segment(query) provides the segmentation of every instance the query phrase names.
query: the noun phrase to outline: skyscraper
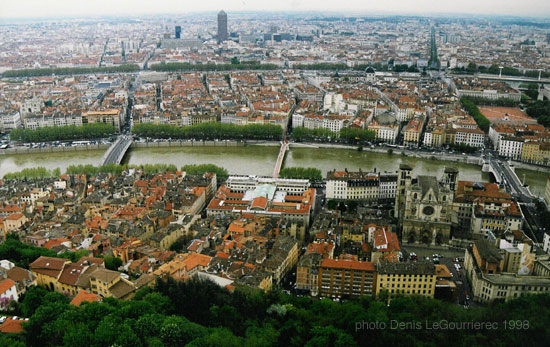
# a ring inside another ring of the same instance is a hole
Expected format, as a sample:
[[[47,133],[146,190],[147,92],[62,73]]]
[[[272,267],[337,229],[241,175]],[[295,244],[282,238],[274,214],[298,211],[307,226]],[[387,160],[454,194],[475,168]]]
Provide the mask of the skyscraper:
[[[175,26],[175,37],[176,39],[180,39],[181,37],[181,26]]]
[[[222,42],[227,40],[228,38],[227,19],[227,15],[222,9],[218,14],[218,19],[217,17],[218,23],[218,42]]]

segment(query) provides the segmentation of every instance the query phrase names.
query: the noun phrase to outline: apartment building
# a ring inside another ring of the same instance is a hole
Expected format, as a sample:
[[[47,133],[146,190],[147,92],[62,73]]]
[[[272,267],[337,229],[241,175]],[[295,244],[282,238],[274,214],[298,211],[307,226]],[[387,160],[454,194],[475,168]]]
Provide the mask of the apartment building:
[[[456,88],[456,93],[459,98],[464,96],[484,98],[496,100],[497,99],[510,99],[516,101],[520,101],[522,93],[514,89],[504,82],[499,82],[484,80],[476,78],[454,78],[453,82]]]
[[[392,113],[385,112],[374,117],[370,124],[368,125],[368,129],[375,131],[375,136],[376,140],[393,144],[396,140],[399,133],[399,124],[396,117]]]
[[[418,147],[421,139],[421,135],[425,121],[426,117],[422,116],[419,117],[415,117],[409,120],[407,124],[403,129],[403,142],[405,146]]]
[[[477,128],[473,129],[465,128],[461,128],[456,130],[454,144],[459,144],[466,145],[472,147],[479,148],[484,146],[485,133],[481,129]]]
[[[464,271],[472,285],[472,295],[474,300],[483,303],[489,303],[496,300],[507,301],[524,295],[545,293],[550,291],[550,264],[547,256],[538,260],[528,244],[521,244],[520,248],[516,247],[517,251],[507,252],[505,248],[499,248],[495,243],[488,240],[476,240],[473,245],[466,250],[464,265]],[[506,260],[514,253],[519,255],[519,261]],[[500,246],[501,240],[497,240]]]
[[[323,259],[323,255],[319,253],[309,253],[301,256],[297,265],[296,280],[296,288],[301,290],[305,290],[309,291],[312,296],[318,296],[318,282],[319,266]]]
[[[384,291],[388,293],[390,297],[397,295],[418,295],[426,297],[433,298],[435,292],[437,275],[434,263],[409,262],[405,263],[387,262],[382,261],[377,263],[376,267],[377,271],[375,288],[376,288],[375,294],[378,296]]]
[[[397,174],[374,172],[366,172],[360,171],[352,172],[345,169],[345,171],[337,171],[335,170],[327,172],[327,199],[348,200],[368,200],[389,199],[394,198],[397,187]]]
[[[8,132],[14,129],[15,129],[19,128],[22,124],[21,116],[19,112],[9,112],[11,113],[0,114],[0,131],[3,131]]]
[[[519,160],[521,158],[524,141],[524,139],[519,137],[509,136],[500,137],[498,149],[498,155],[515,160]]]
[[[506,231],[521,230],[523,222],[523,215],[517,203],[511,200],[506,200],[496,201],[489,199],[475,201],[472,207],[472,213],[470,229],[473,233],[481,234],[485,236],[497,236]]]
[[[471,232],[472,218],[474,212],[474,206],[484,202],[484,201],[495,202],[508,202],[512,200],[512,196],[497,184],[484,182],[459,181],[457,187],[453,202],[453,207],[457,220],[458,226],[462,231]]]
[[[355,297],[365,295],[372,295],[376,278],[376,269],[373,262],[361,262],[353,260],[343,260],[323,259],[319,265],[318,272],[318,290],[319,296],[336,298],[347,297]]]
[[[119,132],[121,127],[121,114],[120,110],[116,109],[109,109],[102,111],[89,111],[82,114],[82,124],[103,123],[112,124]]]

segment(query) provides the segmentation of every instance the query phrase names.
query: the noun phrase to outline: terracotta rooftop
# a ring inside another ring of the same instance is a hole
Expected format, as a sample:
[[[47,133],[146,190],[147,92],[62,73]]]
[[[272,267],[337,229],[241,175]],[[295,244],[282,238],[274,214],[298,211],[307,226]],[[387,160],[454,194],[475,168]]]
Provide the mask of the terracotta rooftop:
[[[101,301],[101,297],[99,295],[89,292],[85,290],[82,290],[78,292],[78,294],[71,300],[70,304],[75,306],[79,306],[82,302],[92,302],[97,301],[97,302]]]
[[[0,281],[0,295],[4,294],[7,291],[12,287],[15,286],[15,282],[12,280],[8,278],[6,279],[2,279],[4,280]]]
[[[42,256],[29,265],[29,268],[34,272],[45,275],[58,278],[57,277],[63,268],[65,263],[70,261],[66,259]]]
[[[21,323],[25,322],[25,320],[15,320],[11,317],[8,317],[0,327],[0,332],[5,333],[19,333],[23,331],[23,327],[22,327]]]
[[[342,260],[324,259],[320,265],[321,267],[341,269],[355,270],[370,271],[375,271],[375,267],[374,263],[370,262],[362,262],[350,260]]]

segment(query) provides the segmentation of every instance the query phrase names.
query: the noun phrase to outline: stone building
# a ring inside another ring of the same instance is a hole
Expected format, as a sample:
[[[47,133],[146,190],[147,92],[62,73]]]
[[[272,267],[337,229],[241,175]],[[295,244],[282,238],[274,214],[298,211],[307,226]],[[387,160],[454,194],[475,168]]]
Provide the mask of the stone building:
[[[449,241],[451,234],[451,229],[455,220],[453,209],[453,199],[456,187],[458,172],[455,168],[446,168],[442,181],[433,176],[419,176],[413,180],[410,174],[410,167],[401,166],[399,177],[403,177],[403,184],[399,181],[398,191],[399,195],[396,199],[396,212],[402,224],[402,241],[408,243],[442,244]]]

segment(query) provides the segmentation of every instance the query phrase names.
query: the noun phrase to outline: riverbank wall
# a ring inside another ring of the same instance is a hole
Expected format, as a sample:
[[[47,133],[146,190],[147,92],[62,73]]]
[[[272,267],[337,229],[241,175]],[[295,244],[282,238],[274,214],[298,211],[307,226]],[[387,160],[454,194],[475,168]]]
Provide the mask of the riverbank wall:
[[[235,141],[159,141],[157,142],[133,142],[130,148],[147,148],[170,147],[240,147],[245,145],[245,142]]]
[[[522,162],[512,161],[514,168],[525,169],[533,171],[550,173],[550,167],[541,166],[537,165],[524,163]]]
[[[66,146],[54,146],[50,147],[34,148],[19,147],[0,150],[0,155],[28,154],[39,153],[65,152],[87,151],[90,150],[107,150],[110,145],[108,144],[97,144],[93,145]]]

